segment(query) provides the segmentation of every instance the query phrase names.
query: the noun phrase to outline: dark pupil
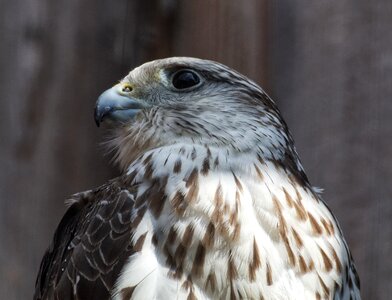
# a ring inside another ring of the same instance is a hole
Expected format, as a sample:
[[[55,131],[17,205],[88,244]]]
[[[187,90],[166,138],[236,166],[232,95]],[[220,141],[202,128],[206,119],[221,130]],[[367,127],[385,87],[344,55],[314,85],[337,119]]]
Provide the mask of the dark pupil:
[[[194,73],[189,71],[180,71],[174,75],[173,80],[173,86],[178,89],[183,89],[191,87],[198,84],[200,81],[199,77]]]

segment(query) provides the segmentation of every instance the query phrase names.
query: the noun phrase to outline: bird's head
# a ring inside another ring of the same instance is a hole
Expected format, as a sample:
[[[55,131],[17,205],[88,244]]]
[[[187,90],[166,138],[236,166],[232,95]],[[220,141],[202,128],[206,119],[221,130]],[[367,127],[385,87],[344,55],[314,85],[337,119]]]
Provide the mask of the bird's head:
[[[290,149],[292,142],[286,126],[273,102],[258,85],[239,73],[221,64],[211,61],[193,58],[173,57],[149,62],[133,70],[118,84],[103,93],[98,99],[95,110],[95,120],[98,126],[103,122],[115,129],[112,144],[117,152],[117,160],[123,168],[127,167],[139,154],[153,148],[179,143],[207,145],[240,152],[257,151],[259,155],[269,157],[281,157]]]

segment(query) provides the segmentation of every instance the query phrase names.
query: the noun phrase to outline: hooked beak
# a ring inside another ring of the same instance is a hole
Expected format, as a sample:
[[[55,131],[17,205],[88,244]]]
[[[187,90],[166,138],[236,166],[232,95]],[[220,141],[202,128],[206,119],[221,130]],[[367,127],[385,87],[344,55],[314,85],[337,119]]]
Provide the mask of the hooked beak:
[[[94,115],[95,121],[99,128],[101,122],[109,120],[113,122],[117,122],[124,123],[128,121],[134,117],[141,109],[148,107],[145,103],[131,97],[126,94],[133,90],[130,85],[126,83],[120,83],[102,93],[99,97],[96,104],[95,109]]]

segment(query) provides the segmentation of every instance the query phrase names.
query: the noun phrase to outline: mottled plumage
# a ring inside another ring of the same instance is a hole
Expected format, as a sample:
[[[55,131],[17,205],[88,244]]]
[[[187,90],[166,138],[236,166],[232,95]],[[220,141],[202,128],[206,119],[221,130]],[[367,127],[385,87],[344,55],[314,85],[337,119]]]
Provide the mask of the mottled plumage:
[[[359,281],[351,255],[336,219],[321,198],[317,190],[310,185],[297,155],[292,138],[275,104],[259,86],[242,75],[218,63],[199,59],[175,57],[151,62],[135,69],[117,85],[102,95],[98,101],[95,116],[98,124],[104,121],[111,124],[114,136],[109,145],[116,151],[115,158],[124,172],[122,176],[94,190],[75,195],[70,201],[71,205],[56,231],[53,242],[43,259],[37,280],[35,299],[296,299],[360,299]]]

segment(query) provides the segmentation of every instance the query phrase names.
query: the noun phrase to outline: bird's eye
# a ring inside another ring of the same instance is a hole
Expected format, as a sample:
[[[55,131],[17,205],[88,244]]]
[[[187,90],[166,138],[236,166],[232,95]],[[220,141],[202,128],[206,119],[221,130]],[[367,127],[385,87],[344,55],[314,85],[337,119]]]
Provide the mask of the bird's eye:
[[[180,70],[173,75],[172,82],[173,86],[177,89],[186,89],[197,85],[200,83],[200,79],[198,75],[195,73],[189,70]]]

